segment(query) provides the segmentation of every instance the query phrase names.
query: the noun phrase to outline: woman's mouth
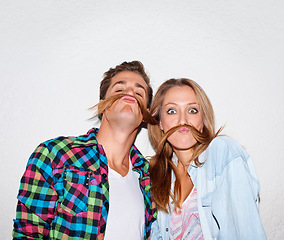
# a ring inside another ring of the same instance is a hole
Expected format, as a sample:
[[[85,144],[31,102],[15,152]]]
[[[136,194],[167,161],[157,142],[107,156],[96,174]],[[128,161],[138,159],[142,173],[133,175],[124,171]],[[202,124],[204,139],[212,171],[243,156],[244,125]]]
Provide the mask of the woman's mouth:
[[[184,134],[189,132],[189,129],[187,127],[183,127],[179,129],[178,132]]]

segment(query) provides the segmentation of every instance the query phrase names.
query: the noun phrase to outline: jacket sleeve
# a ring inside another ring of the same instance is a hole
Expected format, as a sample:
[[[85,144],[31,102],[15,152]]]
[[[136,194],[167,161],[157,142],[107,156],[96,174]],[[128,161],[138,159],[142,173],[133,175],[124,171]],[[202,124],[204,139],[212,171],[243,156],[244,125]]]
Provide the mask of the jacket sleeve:
[[[18,199],[16,218],[14,220],[13,239],[48,239],[50,224],[54,216],[54,210],[58,196],[53,186],[53,181],[51,163],[49,156],[50,155],[49,151],[45,145],[41,144],[32,154],[28,162],[27,167],[21,180]]]
[[[156,220],[152,223],[151,228],[150,240],[162,240],[162,238],[158,223],[158,220]]]
[[[251,240],[255,239],[259,240],[266,239],[265,233],[260,218],[258,208],[258,200],[259,184],[254,172],[253,166],[250,159],[245,159],[240,155],[232,159],[224,168],[216,184],[216,189],[212,199],[212,214],[219,228],[218,240],[233,239]]]

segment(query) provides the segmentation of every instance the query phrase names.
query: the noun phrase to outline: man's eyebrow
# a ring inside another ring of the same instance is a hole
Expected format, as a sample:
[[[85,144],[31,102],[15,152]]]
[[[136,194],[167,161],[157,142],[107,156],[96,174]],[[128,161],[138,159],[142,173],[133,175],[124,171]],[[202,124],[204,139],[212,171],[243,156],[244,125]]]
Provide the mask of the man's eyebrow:
[[[124,81],[117,81],[117,82],[113,84],[112,88],[117,85],[119,84],[124,85],[126,85],[126,82]],[[135,83],[135,87],[142,88],[146,93],[147,91],[145,88],[145,87],[138,83]]]
[[[135,86],[139,88],[142,88],[146,93],[147,91],[145,88],[145,87],[138,83],[136,83]]]
[[[126,85],[126,82],[124,81],[119,81],[115,83],[114,83],[112,87],[112,88],[118,84]]]

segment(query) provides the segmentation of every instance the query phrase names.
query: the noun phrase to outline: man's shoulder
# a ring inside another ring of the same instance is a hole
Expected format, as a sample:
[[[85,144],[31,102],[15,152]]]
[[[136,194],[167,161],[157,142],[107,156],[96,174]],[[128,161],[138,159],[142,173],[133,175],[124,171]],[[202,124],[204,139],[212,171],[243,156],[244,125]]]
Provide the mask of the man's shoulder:
[[[49,148],[54,148],[59,150],[62,149],[76,147],[84,146],[97,143],[95,135],[96,135],[97,129],[93,128],[92,128],[85,134],[77,136],[60,136],[46,141],[41,144]]]
[[[85,150],[87,147],[91,147],[97,143],[95,135],[97,130],[93,128],[88,131],[88,133],[76,137],[70,136],[66,137],[62,136],[48,140],[40,144],[32,154],[29,160],[28,164],[33,163],[31,164],[42,165],[42,162],[45,162],[45,164],[51,164],[52,168],[60,168],[64,166],[64,165],[68,165],[73,164],[80,167],[84,162],[89,160],[89,158],[81,158],[85,154]],[[80,158],[82,162],[77,162]]]

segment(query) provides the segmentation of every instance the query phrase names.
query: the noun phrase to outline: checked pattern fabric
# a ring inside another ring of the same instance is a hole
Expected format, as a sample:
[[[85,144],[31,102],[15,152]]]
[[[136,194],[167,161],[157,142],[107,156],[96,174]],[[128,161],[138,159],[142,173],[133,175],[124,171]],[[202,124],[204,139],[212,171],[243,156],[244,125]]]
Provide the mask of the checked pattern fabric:
[[[85,135],[77,137],[61,137],[47,141],[39,145],[32,154],[28,162],[26,170],[21,180],[18,199],[16,219],[14,219],[13,239],[96,239],[103,240],[106,227],[109,204],[109,196],[108,169],[106,156],[102,146],[97,143],[96,136],[98,129],[93,128]],[[143,194],[145,206],[145,234],[144,239],[149,239],[151,225],[156,216],[156,210],[150,190],[150,179],[148,171],[148,163],[133,144],[130,151],[130,157],[133,167],[133,171],[140,173],[140,186]]]

